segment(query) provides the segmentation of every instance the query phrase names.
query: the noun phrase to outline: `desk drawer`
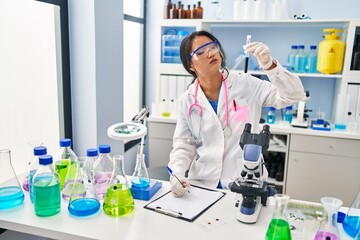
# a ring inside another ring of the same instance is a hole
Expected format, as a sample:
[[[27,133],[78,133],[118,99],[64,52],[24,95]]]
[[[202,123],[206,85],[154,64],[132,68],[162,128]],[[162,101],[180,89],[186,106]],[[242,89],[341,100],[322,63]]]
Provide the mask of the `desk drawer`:
[[[340,138],[322,137],[291,134],[290,147],[290,151],[296,151],[314,153],[351,157],[360,158],[360,140],[346,139]]]
[[[150,122],[149,120],[148,125],[148,133],[150,138],[155,138],[170,139],[172,140],[176,125],[175,123],[166,123]]]

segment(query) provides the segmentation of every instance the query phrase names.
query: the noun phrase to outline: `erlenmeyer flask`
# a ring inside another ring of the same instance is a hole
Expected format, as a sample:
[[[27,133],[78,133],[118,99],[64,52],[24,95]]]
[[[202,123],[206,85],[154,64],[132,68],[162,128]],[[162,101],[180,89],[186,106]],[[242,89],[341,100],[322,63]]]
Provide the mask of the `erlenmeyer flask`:
[[[287,209],[287,205],[290,199],[291,198],[287,195],[281,194],[276,194],[274,195],[275,201],[275,211],[266,233],[266,240],[290,240],[292,239],[290,231],[290,228],[286,214]]]
[[[80,197],[84,197],[86,194],[85,186],[84,185],[82,179],[78,179],[77,176],[80,171],[80,166],[79,164],[76,156],[70,156],[69,158],[68,171],[65,179],[64,186],[62,190],[62,195],[63,199],[68,200],[69,200],[71,195],[78,198]]]
[[[31,151],[29,152],[32,154],[29,154],[29,160],[28,165],[30,165],[33,157],[33,150],[35,147],[42,146],[43,142],[38,140],[33,140],[28,142],[28,146],[29,146]],[[25,175],[27,176],[23,179],[22,186],[22,187],[25,191],[29,191],[29,175]]]
[[[114,216],[121,216],[129,213],[133,211],[134,207],[134,201],[123,169],[123,165],[124,155],[116,155],[113,157],[114,163],[114,169],[111,178],[109,186],[107,190],[103,205],[103,209],[106,214]]]
[[[135,167],[134,171],[132,175],[131,182],[131,187],[134,188],[140,189],[144,189],[148,188],[150,184],[150,180],[147,169],[145,163],[145,155],[143,154],[137,154],[136,164]]]
[[[18,206],[22,204],[24,200],[24,194],[21,187],[17,177],[11,163],[11,151],[8,149],[0,149],[0,210],[12,208]]]
[[[343,222],[343,227],[346,233],[350,236],[357,240],[360,240],[360,188],[359,191],[352,204],[350,209],[348,211]]]
[[[315,240],[340,240],[339,235],[337,227],[337,213],[342,204],[342,201],[336,198],[330,197],[324,197],[320,199],[322,204],[324,208],[327,215],[327,216],[321,224],[315,236]]]
[[[80,217],[88,216],[97,213],[100,208],[100,203],[96,198],[88,196],[86,193],[83,178],[82,170],[81,170],[83,166],[82,167],[83,162],[76,162],[76,174],[74,182],[77,184],[72,184],[72,188],[69,202],[68,206],[68,210],[72,215]],[[65,190],[68,182],[65,182],[65,183],[63,191]]]

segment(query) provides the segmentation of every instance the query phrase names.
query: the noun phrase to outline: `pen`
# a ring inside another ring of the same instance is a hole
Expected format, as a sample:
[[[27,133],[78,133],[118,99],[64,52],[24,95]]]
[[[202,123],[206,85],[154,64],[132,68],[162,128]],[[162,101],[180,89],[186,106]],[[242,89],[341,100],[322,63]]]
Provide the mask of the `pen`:
[[[184,189],[186,187],[180,180],[177,176],[173,174],[173,172],[168,165],[167,168],[170,174],[176,178],[182,186]],[[190,193],[189,189],[188,192]]]
[[[233,101],[234,111],[238,110],[236,109],[237,105],[236,107],[236,102],[234,98]]]

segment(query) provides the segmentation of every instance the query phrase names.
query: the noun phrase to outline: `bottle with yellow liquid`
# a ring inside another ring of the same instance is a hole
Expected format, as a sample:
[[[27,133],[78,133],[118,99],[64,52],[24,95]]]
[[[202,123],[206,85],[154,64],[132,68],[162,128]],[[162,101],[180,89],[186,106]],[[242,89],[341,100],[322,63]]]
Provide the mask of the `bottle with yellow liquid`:
[[[341,41],[341,37],[337,34],[343,32],[343,30],[335,29],[323,29],[325,39],[319,45],[318,57],[317,66],[317,70],[322,73],[329,74],[335,74],[342,71],[344,56],[345,46],[345,42]]]
[[[128,214],[133,211],[134,207],[134,200],[128,183],[125,175],[123,166],[124,156],[122,155],[116,155],[113,157],[114,163],[114,169],[111,178],[109,186],[107,190],[103,205],[103,209],[106,214],[113,216],[122,216]]]

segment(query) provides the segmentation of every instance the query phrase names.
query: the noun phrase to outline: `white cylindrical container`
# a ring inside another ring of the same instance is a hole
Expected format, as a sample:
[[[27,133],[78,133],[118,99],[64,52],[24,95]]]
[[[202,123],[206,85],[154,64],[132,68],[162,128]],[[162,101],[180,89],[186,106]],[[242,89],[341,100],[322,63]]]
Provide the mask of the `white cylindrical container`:
[[[236,20],[242,20],[244,19],[245,7],[245,1],[243,0],[235,0],[233,6],[233,19]]]
[[[271,6],[271,19],[273,20],[277,20],[281,19],[282,15],[282,6],[280,0],[275,0],[275,1]]]
[[[255,19],[257,20],[261,20],[266,19],[266,4],[264,0],[255,0],[254,4],[255,8],[254,6],[255,12]]]
[[[244,10],[245,8],[244,16],[245,20],[251,20],[255,19],[255,4],[254,0],[246,0],[245,3],[245,5]]]

